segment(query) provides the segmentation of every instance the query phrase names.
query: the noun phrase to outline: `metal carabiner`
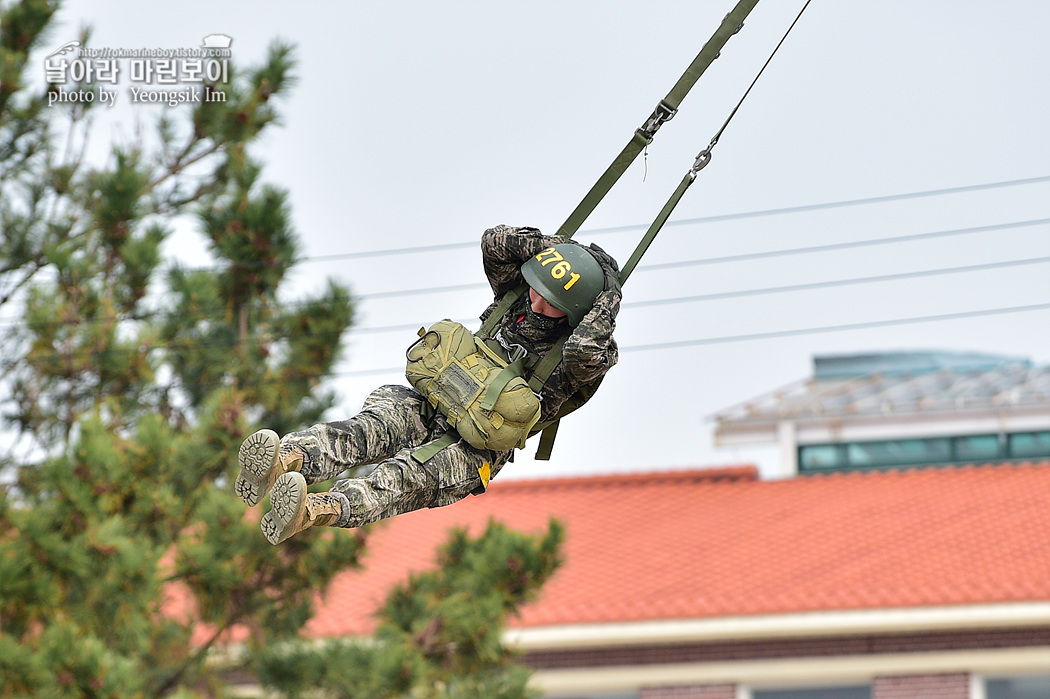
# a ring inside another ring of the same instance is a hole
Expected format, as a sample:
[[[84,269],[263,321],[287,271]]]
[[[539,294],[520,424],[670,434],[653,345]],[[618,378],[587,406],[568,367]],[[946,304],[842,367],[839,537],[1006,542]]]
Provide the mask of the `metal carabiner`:
[[[697,155],[693,165],[690,170],[694,175],[696,174],[710,163],[712,156],[711,150],[713,146],[713,143],[703,150]]]

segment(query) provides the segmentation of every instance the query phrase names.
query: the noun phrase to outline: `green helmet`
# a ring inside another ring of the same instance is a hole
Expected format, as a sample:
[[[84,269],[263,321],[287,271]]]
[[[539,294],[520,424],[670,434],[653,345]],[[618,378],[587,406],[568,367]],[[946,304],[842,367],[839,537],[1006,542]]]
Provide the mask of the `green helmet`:
[[[575,327],[592,307],[596,298],[605,289],[605,274],[603,268],[587,249],[577,244],[564,243],[547,248],[524,263],[521,270],[526,282],[554,307],[566,313],[570,324]]]

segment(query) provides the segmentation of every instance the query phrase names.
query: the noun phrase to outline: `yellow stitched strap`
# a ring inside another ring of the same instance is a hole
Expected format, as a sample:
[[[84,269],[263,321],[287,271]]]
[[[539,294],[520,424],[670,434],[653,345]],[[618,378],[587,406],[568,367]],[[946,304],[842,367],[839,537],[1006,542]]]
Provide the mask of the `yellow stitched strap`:
[[[484,487],[487,488],[490,479],[491,469],[490,464],[486,461],[479,467],[478,472]]]

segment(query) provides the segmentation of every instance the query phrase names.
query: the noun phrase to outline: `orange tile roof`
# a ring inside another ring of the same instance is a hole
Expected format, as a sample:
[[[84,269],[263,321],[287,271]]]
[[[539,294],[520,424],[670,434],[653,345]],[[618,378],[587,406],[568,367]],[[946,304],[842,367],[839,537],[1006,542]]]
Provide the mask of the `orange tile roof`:
[[[512,627],[702,618],[828,610],[849,610],[1050,600],[1050,462],[1027,464],[821,475],[781,481],[760,481],[753,467],[652,473],[624,476],[494,482],[487,493],[448,507],[407,514],[372,528],[363,570],[340,573],[305,631],[311,638],[370,633],[375,624],[373,616],[391,585],[406,579],[408,571],[429,568],[449,526],[465,526],[476,535],[492,517],[520,530],[539,532],[553,516],[566,524],[565,563]]]

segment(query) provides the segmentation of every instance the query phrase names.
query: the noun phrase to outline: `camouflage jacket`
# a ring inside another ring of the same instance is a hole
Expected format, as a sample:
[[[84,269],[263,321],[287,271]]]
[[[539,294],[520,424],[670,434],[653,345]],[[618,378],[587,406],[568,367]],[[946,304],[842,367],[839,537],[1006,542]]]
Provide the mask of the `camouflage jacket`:
[[[552,373],[541,391],[542,412],[541,422],[556,418],[568,398],[580,391],[587,399],[605,374],[618,361],[618,350],[613,335],[621,298],[618,270],[615,260],[593,243],[586,248],[596,257],[606,273],[605,290],[599,294],[593,307],[571,333],[562,348],[562,360]],[[518,228],[501,225],[484,232],[481,243],[484,269],[495,297],[493,302],[481,315],[482,322],[491,314],[502,297],[525,282],[520,270],[523,263],[547,247],[572,241],[558,236],[546,236],[534,228]],[[540,330],[530,323],[524,308],[529,301],[527,294],[505,314],[499,324],[499,331],[508,342],[522,345],[531,352],[540,356],[545,355],[565,330],[564,323],[549,331]]]

